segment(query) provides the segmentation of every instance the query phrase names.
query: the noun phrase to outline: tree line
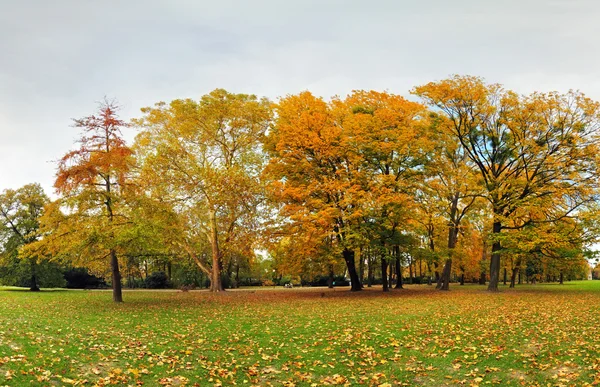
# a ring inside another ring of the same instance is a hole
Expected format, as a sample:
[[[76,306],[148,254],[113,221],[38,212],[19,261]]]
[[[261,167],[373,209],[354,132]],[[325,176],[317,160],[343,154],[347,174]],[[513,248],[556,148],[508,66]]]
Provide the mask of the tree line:
[[[589,248],[598,239],[598,160],[600,104],[575,91],[522,95],[472,76],[455,76],[413,88],[411,100],[388,92],[359,91],[326,100],[307,92],[282,97],[276,102],[246,94],[234,94],[218,88],[196,101],[188,98],[141,109],[142,116],[127,123],[118,117],[118,104],[105,100],[93,115],[73,121],[80,134],[76,147],[58,160],[55,187],[58,198],[51,202],[37,184],[3,192],[0,198],[0,238],[2,257],[27,262],[34,283],[40,266],[56,261],[84,266],[107,277],[112,285],[114,302],[122,302],[122,265],[141,267],[151,256],[166,264],[193,265],[209,280],[211,291],[224,291],[224,272],[230,275],[241,267],[261,266],[255,255],[258,250],[268,253],[272,278],[309,278],[323,274],[333,281],[334,273],[348,275],[353,292],[379,278],[386,292],[391,286],[402,287],[402,277],[434,280],[438,289],[448,290],[452,279],[484,281],[493,292],[508,275],[513,287],[521,273],[534,280],[586,274]],[[124,129],[139,131],[131,146],[122,139]]]

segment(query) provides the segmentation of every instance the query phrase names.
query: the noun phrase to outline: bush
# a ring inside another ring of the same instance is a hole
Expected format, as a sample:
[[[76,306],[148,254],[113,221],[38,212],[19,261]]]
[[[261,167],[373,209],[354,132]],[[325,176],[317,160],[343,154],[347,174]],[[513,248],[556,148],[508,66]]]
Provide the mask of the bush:
[[[103,279],[89,273],[86,268],[69,268],[63,272],[64,279],[66,280],[66,288],[77,289],[100,288],[108,287],[106,283]]]
[[[151,289],[161,289],[170,288],[171,284],[168,278],[166,273],[159,271],[160,272],[155,272],[148,276],[145,280],[145,284],[146,288]]]

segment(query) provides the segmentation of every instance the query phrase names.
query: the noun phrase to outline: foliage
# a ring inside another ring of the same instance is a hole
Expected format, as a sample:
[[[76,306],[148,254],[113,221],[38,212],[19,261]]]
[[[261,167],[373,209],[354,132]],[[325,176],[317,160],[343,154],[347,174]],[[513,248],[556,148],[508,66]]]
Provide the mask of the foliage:
[[[155,272],[146,277],[145,282],[145,287],[151,289],[165,289],[171,287],[171,284],[168,277],[166,273],[159,271],[160,272]]]
[[[73,267],[65,270],[63,274],[64,278],[66,282],[66,287],[72,289],[82,289],[99,288],[103,288],[107,286],[104,279],[98,277],[90,273],[86,268],[77,267]]]
[[[259,177],[263,162],[260,145],[271,118],[271,103],[267,100],[244,94],[233,94],[218,88],[197,102],[190,99],[173,101],[168,104],[158,103],[152,108],[141,109],[145,116],[135,122],[143,131],[137,136],[135,148],[141,165],[140,183],[164,215],[156,223],[163,226],[162,236],[169,239],[163,243],[190,255],[201,269],[211,278],[211,291],[222,291],[221,268],[234,255],[253,256],[253,250],[263,197],[263,190]]]
[[[28,256],[18,250],[28,246],[39,239],[39,220],[49,199],[39,184],[28,184],[16,190],[8,189],[3,191],[0,195],[0,262],[2,266],[0,270],[3,280],[7,284],[15,284],[29,286],[31,290],[39,290],[39,281],[42,280],[44,286],[60,286],[62,282],[56,271],[56,265],[51,265],[38,254]]]
[[[45,237],[25,251],[29,254],[43,254],[54,259],[59,258],[78,264],[106,270],[110,267],[114,302],[122,302],[121,277],[118,258],[118,254],[123,252],[131,241],[127,229],[132,226],[126,199],[128,192],[128,174],[133,164],[132,153],[122,137],[121,129],[128,125],[118,117],[118,106],[111,101],[105,101],[99,105],[97,114],[74,120],[74,126],[82,131],[78,148],[67,153],[59,161],[55,184],[56,191],[61,197],[47,207],[41,221],[41,230]]]

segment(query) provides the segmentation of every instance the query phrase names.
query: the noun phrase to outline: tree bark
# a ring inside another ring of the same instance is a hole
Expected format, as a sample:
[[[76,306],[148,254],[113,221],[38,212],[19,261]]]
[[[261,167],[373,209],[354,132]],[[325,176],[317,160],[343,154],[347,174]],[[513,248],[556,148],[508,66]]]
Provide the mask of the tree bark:
[[[361,286],[364,280],[365,270],[365,260],[363,256],[362,250],[359,250],[359,254],[358,252],[359,258],[359,275],[361,282]]]
[[[403,288],[402,283],[402,270],[400,256],[400,247],[398,246],[394,246],[393,250],[395,258],[396,283],[395,288],[397,289],[401,289]]]
[[[498,292],[498,287],[501,262],[500,259],[500,255],[501,245],[499,240],[495,240],[492,246],[492,253],[490,263],[490,279],[488,287],[488,291],[493,292]],[[500,220],[493,223],[493,235],[498,236],[502,229]]]
[[[36,264],[35,260],[31,260],[31,271],[32,273],[31,278],[30,291],[36,292],[40,290],[39,286],[37,282]]]
[[[330,265],[329,271],[328,284],[328,288],[333,288],[334,286],[333,287],[334,278],[334,274],[333,265]]]
[[[210,230],[210,240],[212,256],[211,279],[210,292],[220,292],[224,291],[221,279],[221,265],[222,267],[221,256],[218,241],[218,232],[217,228],[216,215],[214,210],[210,208],[209,212]]]
[[[390,259],[388,262],[389,269],[388,272],[388,287],[390,288],[392,287],[394,270],[393,269],[393,261]]]
[[[563,279],[564,281],[564,276],[562,271],[561,270],[559,280],[559,284],[562,284],[560,285],[564,284]]]
[[[30,291],[35,291],[33,292],[40,291],[40,289],[37,283],[37,281],[36,274],[32,274],[31,279]]]
[[[354,251],[347,248],[343,249],[343,257],[345,261],[350,278],[351,282],[351,291],[358,291],[362,290],[362,289],[356,268],[355,263],[355,255]]]
[[[382,255],[381,260],[382,282],[383,291],[385,292],[389,291],[387,273],[387,262],[386,260]]]
[[[449,290],[450,277],[451,273],[452,264],[452,260],[457,241],[459,231],[457,222],[458,221],[454,220],[448,224],[448,258],[445,263],[442,273],[440,290]],[[455,217],[456,208],[458,200],[457,197],[453,203],[451,215],[452,219]]]
[[[373,272],[373,261],[371,256],[369,255],[367,259],[368,264],[367,283],[367,287],[372,287],[374,273]]]
[[[440,290],[448,291],[449,289],[450,275],[451,273],[452,259],[450,258],[446,260],[442,273],[441,280],[441,285],[439,289]]]
[[[520,268],[516,267],[512,269],[511,277],[510,282],[509,288],[515,288],[515,284],[517,275],[519,271],[519,269]]]
[[[122,294],[121,273],[120,275],[119,265],[116,252],[113,248],[110,251],[110,262],[112,274],[113,301],[118,303],[123,302]]]

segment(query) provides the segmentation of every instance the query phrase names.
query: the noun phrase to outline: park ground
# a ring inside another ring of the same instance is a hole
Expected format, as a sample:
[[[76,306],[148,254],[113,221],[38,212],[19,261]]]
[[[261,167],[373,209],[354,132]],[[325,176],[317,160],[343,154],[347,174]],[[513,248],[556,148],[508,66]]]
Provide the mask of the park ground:
[[[319,386],[323,385],[358,386],[583,386],[600,384],[600,280],[555,284],[522,285],[515,289],[502,288],[500,293],[491,294],[479,285],[454,286],[450,292],[438,292],[426,285],[414,285],[385,294],[375,288],[353,294],[344,289],[251,289],[215,294],[199,291],[125,291],[125,304],[112,304],[110,292],[51,290],[34,293],[6,288],[0,291],[0,386],[144,385],[149,386]]]

